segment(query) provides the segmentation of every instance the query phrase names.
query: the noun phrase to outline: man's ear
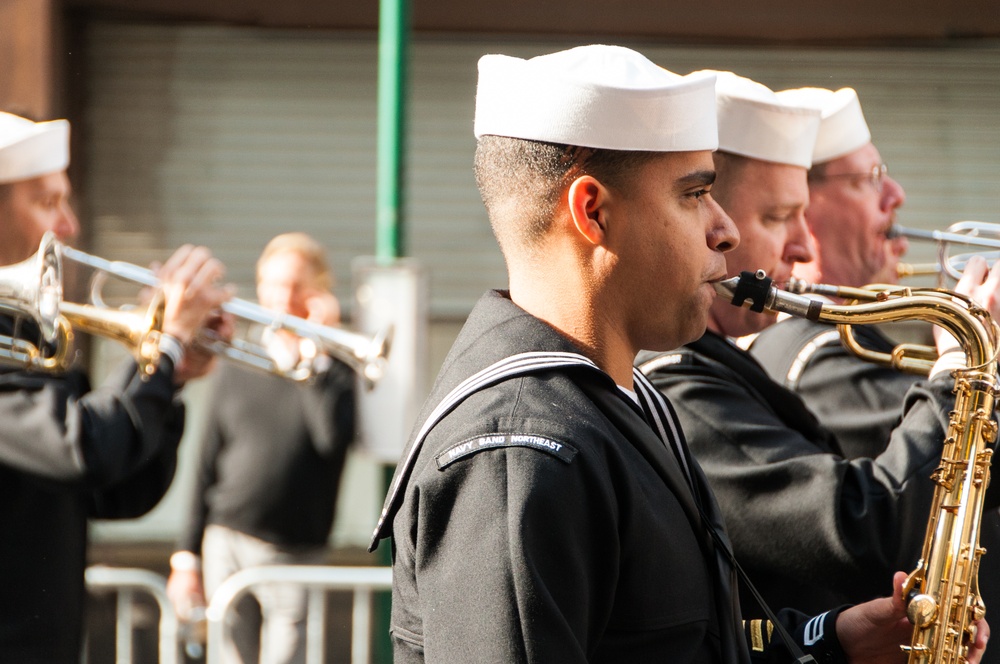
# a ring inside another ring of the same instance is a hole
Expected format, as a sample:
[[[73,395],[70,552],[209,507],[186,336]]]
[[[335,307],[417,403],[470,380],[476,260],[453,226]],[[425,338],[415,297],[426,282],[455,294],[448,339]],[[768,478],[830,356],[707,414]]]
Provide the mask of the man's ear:
[[[590,175],[583,175],[574,180],[568,188],[567,197],[568,209],[578,232],[593,244],[604,244],[608,212],[607,207],[610,197],[610,193],[602,183]]]

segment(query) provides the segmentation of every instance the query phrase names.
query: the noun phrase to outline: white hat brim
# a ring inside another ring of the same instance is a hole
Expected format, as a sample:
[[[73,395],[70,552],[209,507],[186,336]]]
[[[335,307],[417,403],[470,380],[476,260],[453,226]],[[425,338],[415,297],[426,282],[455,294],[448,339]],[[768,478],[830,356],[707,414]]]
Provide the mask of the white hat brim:
[[[0,118],[0,183],[11,183],[65,170],[69,164],[69,148],[70,126],[67,120],[58,120],[36,123],[8,114],[1,114],[8,117]]]
[[[486,55],[480,59],[474,132],[476,136],[493,135],[603,149],[664,152],[714,150],[718,145],[714,98],[714,77],[706,75],[681,77],[657,66],[636,52],[621,47],[594,45],[525,60],[502,55]]]

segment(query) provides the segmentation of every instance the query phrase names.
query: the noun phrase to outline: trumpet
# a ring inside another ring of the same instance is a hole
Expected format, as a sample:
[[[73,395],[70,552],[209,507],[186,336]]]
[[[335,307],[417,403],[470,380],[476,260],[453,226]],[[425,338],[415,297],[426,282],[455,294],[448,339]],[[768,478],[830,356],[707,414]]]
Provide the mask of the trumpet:
[[[125,310],[115,310],[104,307],[63,301],[59,307],[61,316],[75,329],[117,341],[131,349],[139,367],[139,374],[144,380],[155,373],[160,359],[159,343],[163,326],[165,310],[165,299],[161,290],[156,290],[144,314]]]
[[[915,240],[932,241],[938,243],[938,259],[937,263],[921,264],[900,263],[897,267],[898,277],[904,277],[935,274],[956,280],[960,279],[968,261],[973,255],[982,255],[992,264],[1000,255],[1000,225],[987,222],[969,220],[956,222],[943,231],[917,229],[894,225],[888,230],[887,238],[904,237]],[[989,251],[980,251],[951,254],[953,244]]]
[[[320,325],[292,315],[271,311],[257,304],[242,299],[231,299],[222,304],[221,309],[238,320],[263,326],[274,331],[283,330],[314,343],[317,348],[348,365],[363,378],[366,388],[370,389],[383,377],[391,345],[393,328],[388,326],[370,337],[340,328]],[[237,337],[229,340],[222,339],[208,330],[202,330],[195,342],[201,347],[224,358],[295,381],[302,381],[314,378],[319,371],[315,363],[289,368],[280,367],[261,344]],[[95,307],[105,308],[101,291],[106,274],[141,286],[159,288],[160,281],[151,270],[121,261],[109,261],[66,246],[61,249],[62,257],[94,270],[97,277],[91,284],[91,301]]]

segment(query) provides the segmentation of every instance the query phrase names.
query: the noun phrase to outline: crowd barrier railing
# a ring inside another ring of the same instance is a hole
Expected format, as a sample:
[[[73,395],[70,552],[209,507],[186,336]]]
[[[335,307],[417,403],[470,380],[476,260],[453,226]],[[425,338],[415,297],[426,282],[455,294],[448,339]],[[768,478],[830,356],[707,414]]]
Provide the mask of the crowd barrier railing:
[[[293,565],[274,565],[246,569],[233,574],[214,593],[206,613],[208,623],[206,664],[219,664],[223,661],[222,642],[224,635],[226,614],[236,602],[255,586],[268,583],[288,583],[305,585],[308,590],[308,607],[306,631],[306,664],[321,664],[324,660],[325,636],[326,592],[334,590],[353,590],[351,641],[351,664],[369,664],[370,656],[372,592],[391,588],[391,567],[360,567]]]
[[[134,597],[137,592],[146,593],[154,598],[159,608],[158,647],[160,664],[179,664],[178,633],[178,618],[166,593],[166,581],[163,576],[149,570],[100,566],[91,566],[86,569],[85,576],[86,586],[90,592],[106,591],[116,593],[115,642],[115,663],[120,664],[131,664],[133,660]]]

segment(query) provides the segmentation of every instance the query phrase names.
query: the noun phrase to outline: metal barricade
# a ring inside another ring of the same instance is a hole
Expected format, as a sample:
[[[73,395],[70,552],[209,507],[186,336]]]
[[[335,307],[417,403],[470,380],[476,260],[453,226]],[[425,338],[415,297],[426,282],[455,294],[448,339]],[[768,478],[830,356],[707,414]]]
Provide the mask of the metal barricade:
[[[306,664],[320,664],[324,659],[325,634],[326,592],[332,590],[353,590],[351,645],[351,664],[366,664],[370,661],[371,609],[373,591],[391,589],[391,567],[348,567],[300,565],[276,565],[244,569],[232,575],[214,592],[206,614],[208,622],[207,664],[218,664],[223,661],[222,642],[227,611],[255,585],[270,583],[287,583],[305,585],[308,589],[308,608],[306,630]]]
[[[164,577],[149,570],[100,566],[90,566],[84,574],[88,591],[105,590],[116,592],[116,621],[115,636],[116,650],[115,661],[119,664],[131,664],[133,660],[133,600],[136,592],[143,592],[152,596],[158,605],[160,615],[158,647],[160,664],[176,664],[180,663],[177,637],[178,631],[178,619],[166,592],[166,581]]]

